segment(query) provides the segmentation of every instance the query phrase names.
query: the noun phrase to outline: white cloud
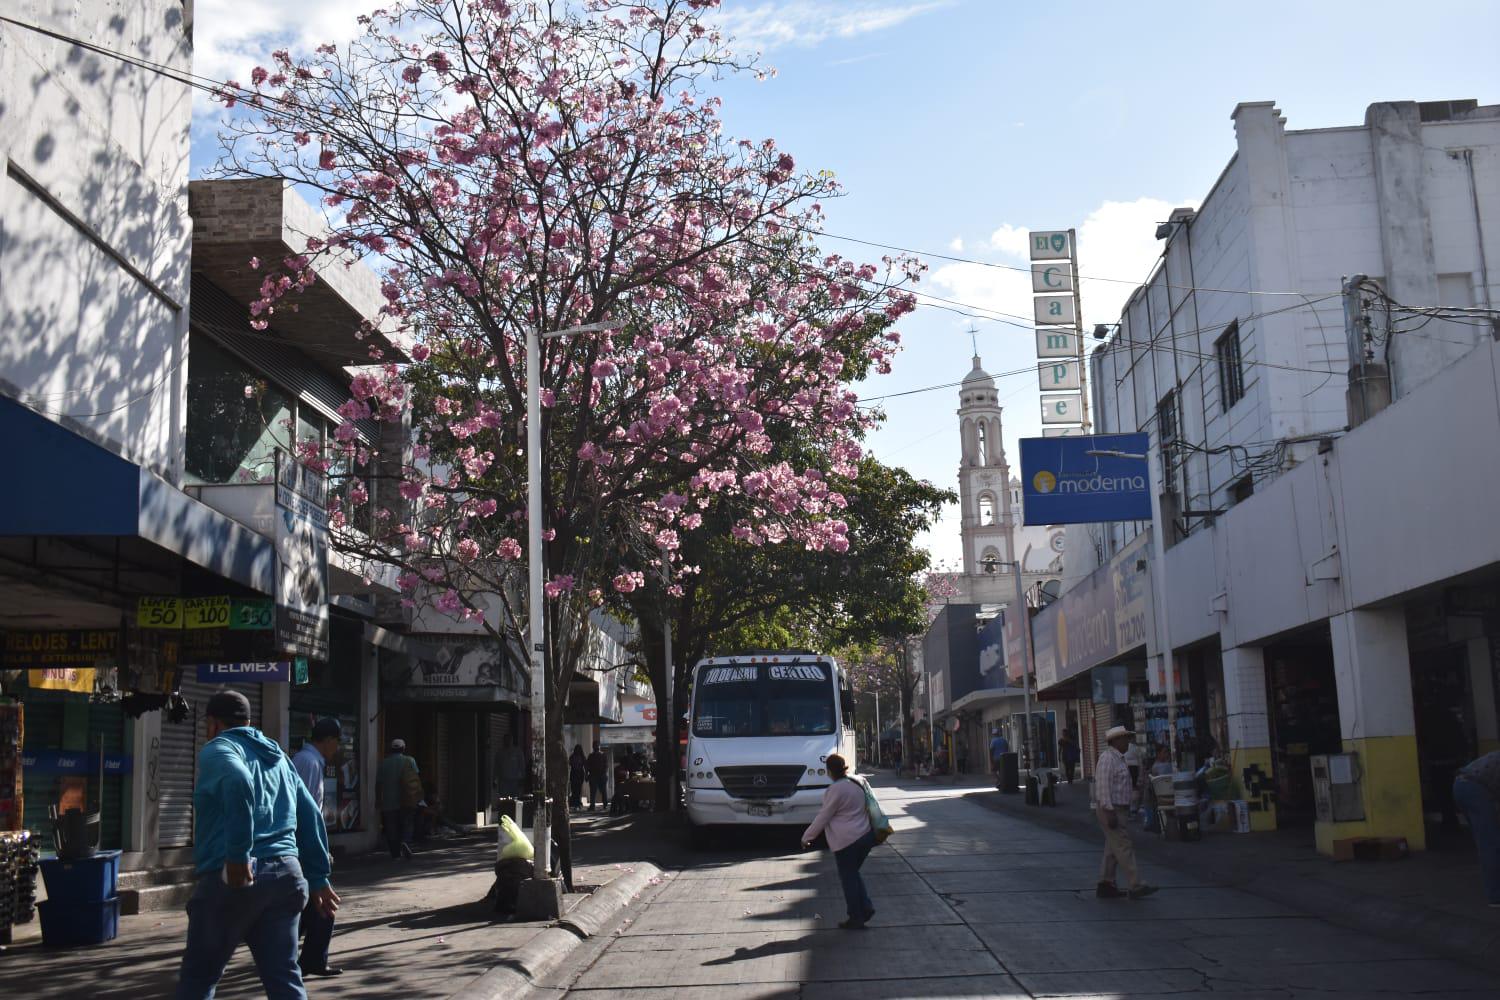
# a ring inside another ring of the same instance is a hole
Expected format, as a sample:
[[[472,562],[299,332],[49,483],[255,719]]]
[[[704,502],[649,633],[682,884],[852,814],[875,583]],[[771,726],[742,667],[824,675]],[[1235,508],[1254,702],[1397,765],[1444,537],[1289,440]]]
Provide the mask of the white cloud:
[[[996,229],[991,235],[989,242],[990,247],[1012,257],[1020,259],[1026,259],[1028,252],[1028,244],[1027,229],[1006,224]]]
[[[269,64],[271,51],[284,47],[294,52],[308,52],[325,41],[342,45],[363,32],[357,21],[358,15],[367,14],[379,3],[368,0],[197,0],[194,15],[194,73],[216,79],[247,79],[253,66]]]
[[[954,237],[947,246],[953,253],[960,253],[964,251],[965,245],[964,240],[960,237]]]
[[[737,50],[764,51],[787,46],[814,46],[830,39],[848,39],[892,28],[922,14],[951,5],[952,0],[911,0],[903,3],[890,0],[842,0],[834,4],[826,0],[769,0],[758,3],[735,3],[711,17],[733,41]]]
[[[1173,208],[1187,203],[1144,197],[1131,201],[1104,201],[1077,226],[1079,266],[1083,279],[1080,294],[1086,323],[1117,321],[1120,310],[1138,283],[1143,281],[1160,253],[1161,245],[1154,237],[1156,225],[1168,217]],[[989,267],[976,263],[953,263],[934,268],[929,277],[939,294],[965,303],[1030,319],[1032,311],[1029,271]],[[993,230],[989,247],[1012,260],[1002,262],[1015,267],[1027,261],[1027,227],[1006,223]],[[1090,276],[1120,280],[1090,280]]]

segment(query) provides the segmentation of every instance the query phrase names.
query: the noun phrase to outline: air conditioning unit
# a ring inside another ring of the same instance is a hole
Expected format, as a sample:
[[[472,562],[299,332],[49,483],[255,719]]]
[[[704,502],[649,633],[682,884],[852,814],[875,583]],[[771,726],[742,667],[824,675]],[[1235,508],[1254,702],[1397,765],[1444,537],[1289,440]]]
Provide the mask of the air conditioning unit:
[[[1365,820],[1361,789],[1362,774],[1357,752],[1310,756],[1317,820],[1321,822],[1347,822]]]

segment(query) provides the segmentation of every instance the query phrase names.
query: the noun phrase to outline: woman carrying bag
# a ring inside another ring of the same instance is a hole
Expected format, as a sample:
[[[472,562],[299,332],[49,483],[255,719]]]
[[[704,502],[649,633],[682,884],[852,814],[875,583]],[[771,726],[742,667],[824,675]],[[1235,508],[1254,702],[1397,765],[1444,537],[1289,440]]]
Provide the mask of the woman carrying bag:
[[[848,774],[846,761],[840,755],[829,755],[825,765],[834,780],[825,792],[820,812],[801,837],[803,848],[807,849],[820,833],[824,833],[835,858],[846,902],[848,917],[837,925],[842,929],[851,930],[863,929],[875,912],[859,870],[870,851],[889,836],[890,828],[866,784]]]

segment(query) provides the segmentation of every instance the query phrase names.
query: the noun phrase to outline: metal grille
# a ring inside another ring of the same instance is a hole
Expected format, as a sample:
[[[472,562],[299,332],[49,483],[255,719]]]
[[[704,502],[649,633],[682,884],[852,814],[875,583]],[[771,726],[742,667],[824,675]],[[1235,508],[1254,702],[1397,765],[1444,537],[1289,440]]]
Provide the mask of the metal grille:
[[[244,693],[251,704],[253,726],[263,729],[262,708],[262,685],[202,683],[185,676],[180,682],[179,689],[193,707],[191,713],[180,722],[173,723],[162,711],[159,768],[158,844],[162,847],[186,846],[192,843],[193,823],[193,795],[196,755],[206,742],[206,729],[202,710],[213,693],[224,686]]]
[[[806,769],[801,765],[773,765],[755,766],[720,766],[715,772],[727,793],[737,798],[758,799],[783,799],[792,795]]]

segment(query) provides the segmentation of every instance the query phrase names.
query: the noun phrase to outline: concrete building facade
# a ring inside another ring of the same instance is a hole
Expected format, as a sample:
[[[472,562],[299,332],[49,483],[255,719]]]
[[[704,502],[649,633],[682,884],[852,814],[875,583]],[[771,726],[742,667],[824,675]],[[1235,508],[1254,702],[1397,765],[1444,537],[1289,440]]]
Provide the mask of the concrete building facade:
[[[1167,637],[1152,620],[1137,681],[1143,698],[1172,703],[1176,718],[1208,720],[1193,733],[1195,750],[1226,756],[1255,828],[1308,823],[1325,853],[1336,839],[1359,835],[1399,836],[1421,850],[1433,825],[1453,819],[1447,792],[1455,766],[1496,744],[1496,664],[1500,662],[1500,533],[1481,498],[1494,495],[1500,424],[1497,420],[1495,300],[1500,299],[1500,277],[1491,266],[1500,231],[1500,107],[1455,102],[1372,104],[1361,126],[1293,131],[1270,102],[1241,104],[1233,113],[1238,150],[1197,210],[1179,209],[1157,232],[1165,241],[1162,259],[1089,359],[1097,431],[1149,433],[1166,550],[1165,571],[1148,558],[1153,602],[1166,601]],[[1111,561],[1149,525],[1129,523],[1070,528],[1070,585]],[[1319,791],[1314,756],[1349,753],[1333,780],[1350,779],[1356,804],[1337,816]],[[1356,321],[1346,324],[1343,278],[1367,276],[1348,301]],[[1060,691],[1087,678],[1086,672],[1055,677]],[[1038,616],[1040,630],[1061,607]]]

